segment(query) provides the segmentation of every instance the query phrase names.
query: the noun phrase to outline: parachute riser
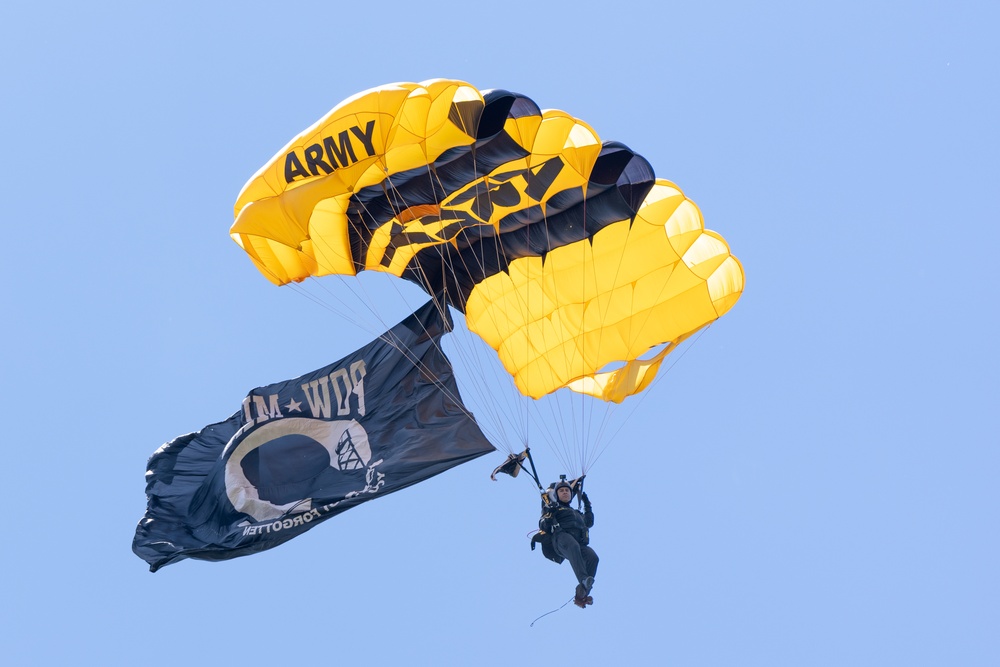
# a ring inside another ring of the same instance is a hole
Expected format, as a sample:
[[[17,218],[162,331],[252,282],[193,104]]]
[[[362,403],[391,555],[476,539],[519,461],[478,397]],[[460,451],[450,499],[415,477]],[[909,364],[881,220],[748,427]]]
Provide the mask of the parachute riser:
[[[525,452],[531,468],[531,475],[536,484],[537,487],[540,492],[544,491],[543,487],[539,481],[539,477],[537,473],[533,459],[530,453],[530,447],[526,447]]]
[[[541,483],[532,457],[530,451],[530,447],[526,447],[524,453],[530,465],[531,469],[530,475],[535,482],[540,493],[546,493],[545,489]],[[581,496],[586,475],[585,474],[573,481],[573,493],[576,498],[578,510],[583,507]]]

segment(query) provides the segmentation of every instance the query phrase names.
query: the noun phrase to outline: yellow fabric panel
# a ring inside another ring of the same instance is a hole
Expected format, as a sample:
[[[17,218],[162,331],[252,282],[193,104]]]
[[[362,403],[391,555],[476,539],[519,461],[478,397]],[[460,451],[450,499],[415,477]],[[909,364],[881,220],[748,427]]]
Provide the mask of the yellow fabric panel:
[[[457,146],[471,144],[474,140],[471,129],[466,133],[449,121],[449,113],[453,101],[478,101],[482,106],[482,98],[474,88],[461,83],[442,79],[431,81],[413,89],[393,119],[387,135],[382,166],[383,171],[391,175],[432,162],[444,151]],[[360,181],[357,187],[365,187],[382,181],[369,178]],[[369,176],[374,177],[378,172],[370,172]]]
[[[271,158],[246,184],[240,194],[235,205],[236,215],[248,204],[279,195],[288,189],[291,184],[286,183],[284,172],[286,154],[293,152],[301,153],[305,147],[320,142],[327,136],[337,137],[342,132],[359,125],[358,113],[366,115],[365,121],[371,119],[383,121],[375,125],[374,140],[377,146],[383,146],[389,128],[386,120],[390,121],[416,84],[391,84],[357,94],[343,101],[315,123],[294,138]]]
[[[659,179],[632,222],[624,221],[605,227],[589,242],[583,241],[552,250],[545,259],[525,258],[513,261],[508,272],[489,277],[473,290],[466,307],[466,321],[497,353],[522,393],[537,398],[565,386],[615,402],[644,389],[656,374],[659,361],[636,361],[651,348],[663,343],[672,343],[658,356],[661,361],[679,342],[718,318],[735,303],[743,289],[743,270],[720,235],[703,229],[700,212],[673,184]],[[601,372],[614,362],[623,365],[618,371]]]
[[[244,248],[262,274],[275,284],[280,285],[295,281],[300,281],[313,274],[315,263],[308,254],[300,252],[287,246],[259,237],[249,237],[244,240]]]
[[[743,267],[737,258],[731,255],[709,279],[708,283],[710,294],[719,317],[725,314],[735,305],[743,291],[744,279]]]
[[[316,260],[316,267],[312,274],[318,276],[335,274],[352,275],[356,273],[351,253],[348,229],[347,208],[350,198],[350,192],[322,200],[314,206],[309,224],[310,238],[303,245],[312,249],[311,255]]]
[[[530,146],[534,144],[535,138],[542,122],[541,116],[530,115],[521,117],[516,119],[509,118],[506,120],[504,128],[507,134],[511,136],[521,146]]]
[[[568,388],[579,393],[587,394],[608,402],[621,403],[629,396],[640,392],[649,386],[655,377],[665,357],[696,331],[672,341],[650,359],[636,359],[613,371],[601,372],[582,377],[567,384]]]
[[[454,220],[436,220],[426,223],[419,219],[403,224],[404,231],[408,233],[417,233],[422,232],[437,238],[427,242],[396,246],[388,268],[382,266],[381,261],[392,240],[391,231],[394,224],[399,224],[399,218],[393,218],[393,220],[379,227],[374,234],[370,242],[366,269],[384,271],[399,276],[416,253],[423,249],[444,243],[453,242],[451,236],[445,237],[439,233],[445,228],[452,226]]]
[[[569,382],[567,387],[579,393],[586,394],[611,402],[620,403],[629,396],[646,388],[655,376],[663,360],[669,352],[669,346],[657,354],[652,360],[633,360],[620,369],[609,372],[598,373]]]
[[[382,182],[391,175],[427,164],[449,149],[475,142],[470,128],[459,128],[451,114],[453,102],[464,104],[470,119],[484,103],[478,91],[464,82],[441,79],[423,82],[391,84],[351,96],[291,141],[250,179],[239,195],[235,207],[236,220],[229,233],[249,253],[260,270],[271,280],[280,283],[331,273],[354,273],[354,266],[349,247],[345,202],[353,191]],[[457,121],[463,125],[470,124],[459,114]],[[274,244],[285,246],[290,250],[279,250]]]
[[[424,134],[426,146],[425,162],[432,162],[447,150],[456,146],[474,144],[476,127],[460,127],[450,120],[449,113],[453,102],[464,102],[468,104],[477,104],[480,112],[485,104],[478,90],[467,85],[441,81],[441,85],[431,88],[433,96],[430,111],[426,117]]]
[[[590,126],[566,113],[558,110],[544,110],[542,118],[542,122],[533,141],[529,146],[532,153],[531,166],[537,165],[554,156],[560,156],[567,165],[586,180],[590,173],[601,149],[601,142],[597,134]]]
[[[236,220],[230,230],[231,235],[242,247],[246,247],[246,239],[251,238],[265,238],[294,248],[306,234],[308,229],[307,220],[301,220],[285,214],[281,200],[272,197],[247,206],[247,210],[252,207],[252,214],[240,215]]]

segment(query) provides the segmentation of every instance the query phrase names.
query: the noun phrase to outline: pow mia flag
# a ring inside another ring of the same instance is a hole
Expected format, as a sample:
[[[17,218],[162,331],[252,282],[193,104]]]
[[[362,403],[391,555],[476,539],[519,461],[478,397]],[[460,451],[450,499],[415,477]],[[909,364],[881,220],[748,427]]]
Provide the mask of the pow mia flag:
[[[136,530],[132,550],[150,565],[151,572],[181,559],[224,560],[254,553],[279,545],[323,521],[361,503],[396,491],[495,450],[462,405],[450,363],[440,348],[440,339],[451,327],[450,316],[447,322],[431,302],[351,356],[298,378],[252,390],[232,417],[162,445],[150,458],[146,475],[148,507]]]

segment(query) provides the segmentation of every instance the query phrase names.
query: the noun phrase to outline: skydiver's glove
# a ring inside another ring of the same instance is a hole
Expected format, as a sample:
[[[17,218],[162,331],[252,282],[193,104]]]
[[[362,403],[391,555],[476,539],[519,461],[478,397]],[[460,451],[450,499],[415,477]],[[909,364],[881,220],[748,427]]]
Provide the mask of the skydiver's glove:
[[[584,505],[585,510],[589,511],[592,509],[591,504],[589,498],[585,492],[581,492],[580,497]]]

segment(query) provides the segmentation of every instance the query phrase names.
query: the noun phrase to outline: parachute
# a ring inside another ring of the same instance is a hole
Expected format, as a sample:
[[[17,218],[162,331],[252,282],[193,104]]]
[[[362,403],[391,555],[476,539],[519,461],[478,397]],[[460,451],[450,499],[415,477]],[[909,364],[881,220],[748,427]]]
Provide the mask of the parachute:
[[[731,309],[743,292],[744,270],[720,235],[705,229],[700,211],[674,183],[656,177],[648,161],[621,143],[601,140],[593,127],[561,110],[542,110],[528,97],[504,90],[480,90],[460,80],[437,79],[418,83],[398,83],[371,89],[345,100],[286,145],[249,180],[236,201],[231,234],[266,278],[279,285],[327,275],[354,276],[363,271],[383,272],[411,281],[437,300],[464,313],[466,326],[492,348],[521,395],[534,400],[564,389],[615,404],[648,388],[668,353]]]

